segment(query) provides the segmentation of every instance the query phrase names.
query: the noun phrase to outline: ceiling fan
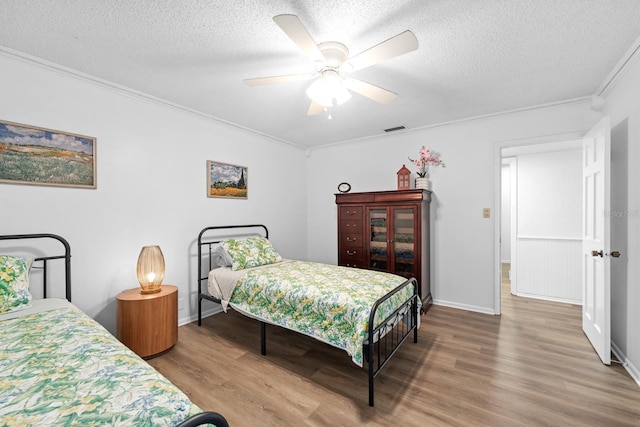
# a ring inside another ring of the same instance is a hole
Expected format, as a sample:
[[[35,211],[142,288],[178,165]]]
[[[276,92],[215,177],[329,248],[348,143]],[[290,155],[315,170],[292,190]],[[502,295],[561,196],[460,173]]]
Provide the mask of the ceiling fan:
[[[277,76],[246,79],[244,81],[247,85],[252,86],[315,79],[305,92],[312,101],[307,114],[312,115],[320,114],[329,107],[341,104],[350,99],[351,95],[350,90],[387,106],[397,98],[397,94],[369,83],[351,77],[343,78],[342,73],[360,70],[418,49],[418,42],[414,34],[407,30],[372,47],[350,58],[348,49],[344,44],[333,41],[329,41],[316,44],[302,23],[296,15],[284,14],[272,18],[276,23],[316,66],[316,73]]]

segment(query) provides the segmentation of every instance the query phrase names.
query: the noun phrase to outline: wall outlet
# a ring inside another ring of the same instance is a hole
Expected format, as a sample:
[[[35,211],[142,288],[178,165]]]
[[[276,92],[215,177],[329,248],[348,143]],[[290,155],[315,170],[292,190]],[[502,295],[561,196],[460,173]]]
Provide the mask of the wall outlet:
[[[490,218],[490,208],[483,208],[483,218]]]
[[[184,306],[184,298],[179,298],[178,301],[178,311],[183,311],[185,307]]]

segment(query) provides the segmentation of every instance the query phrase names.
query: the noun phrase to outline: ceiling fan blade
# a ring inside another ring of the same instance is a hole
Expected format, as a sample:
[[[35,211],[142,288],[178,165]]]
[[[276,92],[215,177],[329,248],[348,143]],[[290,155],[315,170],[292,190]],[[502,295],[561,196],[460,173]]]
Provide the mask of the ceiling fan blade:
[[[344,80],[347,88],[353,91],[384,105],[389,105],[397,98],[397,94],[364,81],[352,78],[348,78]]]
[[[317,76],[317,74],[313,74],[303,74],[289,75],[266,77],[245,79],[244,82],[249,86],[265,85],[269,84],[282,83],[296,81],[309,80]]]
[[[315,102],[317,101],[312,101],[310,105],[308,110],[307,115],[311,116],[314,115],[318,115],[324,112],[325,108],[324,106],[319,103]]]
[[[276,23],[303,52],[314,62],[319,61],[324,63],[325,59],[319,48],[302,23],[296,15],[286,14],[275,16],[273,19]]]
[[[349,59],[346,63],[351,65],[351,72],[365,68],[418,49],[418,40],[411,31],[408,30],[380,43]]]

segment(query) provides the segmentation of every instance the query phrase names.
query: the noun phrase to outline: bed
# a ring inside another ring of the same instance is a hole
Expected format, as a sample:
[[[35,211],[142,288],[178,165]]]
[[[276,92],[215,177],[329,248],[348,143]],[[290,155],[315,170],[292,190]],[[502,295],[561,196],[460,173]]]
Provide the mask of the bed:
[[[247,225],[213,226],[204,228],[198,235],[198,325],[202,325],[202,301],[207,300],[221,304],[223,311],[231,308],[260,322],[261,354],[266,355],[266,324],[280,326],[314,338],[346,351],[358,366],[368,365],[369,405],[374,407],[374,379],[413,332],[413,340],[416,344],[419,324],[420,299],[416,280],[382,272],[309,262],[282,259],[268,239],[269,235],[267,227],[261,224]]]
[[[175,386],[121,343],[98,323],[71,304],[71,253],[69,243],[63,238],[53,234],[0,235],[0,395],[0,425],[41,426],[86,426],[90,425],[167,426],[191,427],[203,424],[211,424],[221,427],[229,426],[223,416],[214,412],[204,412],[194,404]],[[51,298],[58,291],[65,298]],[[32,294],[41,294],[43,298],[34,298]],[[61,275],[64,281],[54,280]]]

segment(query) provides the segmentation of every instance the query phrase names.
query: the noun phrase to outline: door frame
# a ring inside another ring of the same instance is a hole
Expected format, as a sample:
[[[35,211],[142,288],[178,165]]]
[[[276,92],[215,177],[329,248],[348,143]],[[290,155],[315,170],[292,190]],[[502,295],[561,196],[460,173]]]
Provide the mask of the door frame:
[[[509,272],[510,284],[510,292],[515,295],[517,290],[517,276],[515,273],[517,266],[517,253],[516,249],[517,239],[517,175],[517,156],[504,157],[503,155],[501,159],[503,167],[505,164],[509,167],[510,203],[509,209],[510,221],[510,268]],[[502,217],[498,225],[502,226]],[[503,240],[503,236],[500,236],[501,245]],[[501,249],[500,255],[502,259],[502,247]]]
[[[587,131],[577,131],[566,133],[498,142],[494,144],[494,314],[499,316],[502,312],[501,295],[502,270],[501,265],[501,213],[502,199],[501,192],[502,158],[511,156],[502,154],[505,149],[535,145],[560,143],[572,140],[581,140]],[[512,253],[516,249],[512,246]]]

